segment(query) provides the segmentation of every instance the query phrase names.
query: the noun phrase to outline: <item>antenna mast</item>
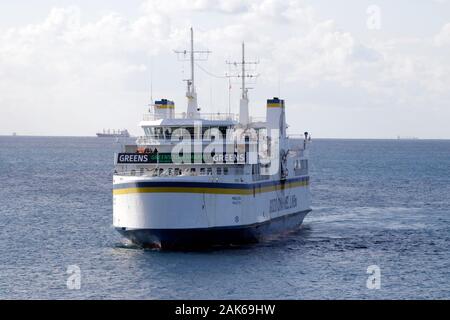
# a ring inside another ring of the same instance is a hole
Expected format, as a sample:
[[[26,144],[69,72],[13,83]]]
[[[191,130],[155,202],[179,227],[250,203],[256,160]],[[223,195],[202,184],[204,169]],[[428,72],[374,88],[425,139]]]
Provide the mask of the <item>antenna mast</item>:
[[[178,51],[174,51],[178,56],[180,61],[190,61],[191,71],[191,78],[188,80],[183,80],[187,82],[187,91],[186,96],[188,99],[188,107],[187,114],[188,118],[199,118],[199,110],[197,102],[197,96],[195,88],[195,61],[206,61],[211,51],[194,51],[194,31],[191,26],[190,33],[191,37],[190,42],[190,50]],[[185,57],[189,53],[189,59]],[[198,57],[195,57],[197,53]],[[182,55],[182,58],[179,56]]]
[[[153,55],[151,61],[150,79],[150,88],[151,102],[153,105]]]
[[[248,98],[248,90],[252,88],[246,88],[246,78],[250,79],[257,78],[259,75],[252,74],[247,71],[247,66],[251,65],[255,65],[255,66],[259,64],[259,62],[249,62],[245,60],[245,43],[242,43],[242,62],[227,62],[227,64],[236,66],[241,66],[241,74],[227,74],[226,76],[229,78],[241,78],[242,84],[241,90],[242,90],[241,98],[240,103],[239,122],[244,126],[249,123]]]
[[[155,106],[153,98],[153,57],[152,55],[150,62],[150,103],[148,104],[149,110],[149,112],[154,112],[154,108]]]
[[[190,57],[191,67],[191,88],[192,92],[195,92],[194,79],[194,67],[195,69],[194,62],[195,64],[194,55],[194,34],[192,26],[190,30],[191,32],[191,49],[190,53],[191,53]]]
[[[245,58],[245,43],[242,43],[242,99],[247,99],[247,90],[245,86],[245,63],[246,65]]]

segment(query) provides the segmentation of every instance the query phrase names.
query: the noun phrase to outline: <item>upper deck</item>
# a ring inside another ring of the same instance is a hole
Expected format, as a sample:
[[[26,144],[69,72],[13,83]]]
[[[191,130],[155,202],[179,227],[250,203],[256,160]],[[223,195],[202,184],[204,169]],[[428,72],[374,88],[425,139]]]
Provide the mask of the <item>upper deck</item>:
[[[237,122],[239,118],[237,114],[229,113],[200,113],[198,117],[194,118],[188,117],[188,114],[186,112],[180,113],[173,113],[170,117],[166,117],[156,112],[150,112],[143,115],[143,122],[151,121],[164,120],[191,120],[216,121]]]
[[[194,125],[199,123],[204,126],[218,127],[221,126],[233,126],[238,124],[239,120],[239,115],[232,113],[200,113],[198,117],[194,118],[189,117],[186,112],[180,113],[175,113],[168,117],[155,112],[151,112],[143,115],[142,121],[140,123],[140,127],[153,126],[169,126],[176,127]],[[259,123],[261,124],[265,122],[265,117],[250,117],[250,122],[254,124]]]

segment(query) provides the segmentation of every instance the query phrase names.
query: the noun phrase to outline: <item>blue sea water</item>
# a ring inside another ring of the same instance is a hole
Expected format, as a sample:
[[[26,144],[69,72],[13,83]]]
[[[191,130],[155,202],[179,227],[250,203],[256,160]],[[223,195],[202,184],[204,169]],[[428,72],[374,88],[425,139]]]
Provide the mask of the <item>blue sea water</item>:
[[[215,250],[203,252],[163,252],[137,249],[126,245],[112,227],[112,181],[113,153],[118,147],[114,140],[87,138],[0,137],[0,298],[5,299],[450,299],[450,141],[314,140],[311,146],[311,168],[313,211],[306,219],[301,229],[278,240],[240,248]],[[381,272],[381,289],[367,289],[367,267],[378,265]],[[81,272],[81,290],[68,290],[68,265],[77,265]]]

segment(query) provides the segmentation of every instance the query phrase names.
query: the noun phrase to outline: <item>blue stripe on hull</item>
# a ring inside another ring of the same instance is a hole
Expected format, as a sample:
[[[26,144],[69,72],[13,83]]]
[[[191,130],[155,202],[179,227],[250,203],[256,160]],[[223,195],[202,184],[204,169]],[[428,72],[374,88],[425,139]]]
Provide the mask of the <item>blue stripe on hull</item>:
[[[193,188],[197,187],[210,188],[218,188],[241,189],[250,189],[254,188],[280,185],[282,186],[289,183],[300,182],[309,182],[310,180],[309,176],[303,176],[305,177],[294,178],[286,180],[280,180],[263,182],[251,183],[218,183],[204,182],[168,181],[143,181],[128,183],[117,184],[113,186],[113,189],[116,190],[128,188],[135,188],[158,187],[189,187]]]
[[[311,210],[304,211],[295,213],[276,218],[265,222],[250,225],[234,227],[222,227],[198,229],[136,229],[116,228],[117,231],[137,245],[143,247],[150,248],[173,249],[186,249],[201,248],[219,246],[240,245],[254,243],[258,242],[273,235],[295,230],[302,224],[304,218]]]

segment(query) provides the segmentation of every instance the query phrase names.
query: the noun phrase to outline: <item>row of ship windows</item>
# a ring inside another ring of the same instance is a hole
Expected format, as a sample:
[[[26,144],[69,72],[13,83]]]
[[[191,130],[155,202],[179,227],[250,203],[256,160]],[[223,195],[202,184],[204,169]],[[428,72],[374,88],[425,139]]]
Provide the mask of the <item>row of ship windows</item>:
[[[179,128],[171,127],[146,127],[145,126],[144,131],[148,137],[149,136],[155,137],[159,139],[171,139],[172,134],[174,130],[178,129]],[[204,138],[211,138],[211,136],[207,134],[205,135],[211,128],[219,130],[221,134],[225,137],[227,132],[228,127],[202,127],[202,136],[204,136]],[[194,136],[196,132],[194,128],[195,127],[181,127],[190,133],[191,137],[195,137]]]
[[[165,169],[161,168],[157,169],[153,169],[150,173],[154,176],[160,176],[164,175],[169,176],[174,176],[189,175],[193,176],[197,175],[204,176],[213,175],[214,172],[217,175],[229,175],[230,171],[227,167],[222,168],[220,167],[216,167],[213,173],[213,168],[200,168],[198,171],[197,168],[188,168],[184,169],[176,168],[167,168]],[[140,175],[144,175],[146,173],[144,168],[140,168],[139,173]],[[134,175],[136,174],[136,170],[132,170],[130,174]]]
[[[222,175],[229,175],[231,170],[227,167],[217,167],[215,168],[209,167],[207,168],[161,168],[149,169],[141,168],[138,170],[131,170],[131,175],[135,175],[137,174],[142,175],[149,174],[153,176],[178,176],[185,175],[194,176],[201,175],[199,176]],[[308,170],[308,160],[296,160],[294,163],[294,169],[296,174],[305,174]],[[252,165],[252,175],[257,176],[261,175],[260,169],[260,165]],[[244,173],[242,168],[234,168],[234,174],[241,175]]]

